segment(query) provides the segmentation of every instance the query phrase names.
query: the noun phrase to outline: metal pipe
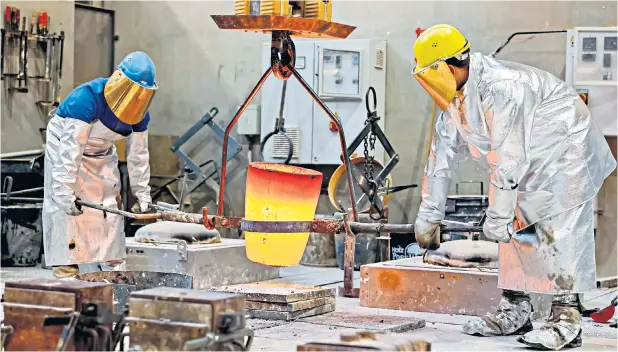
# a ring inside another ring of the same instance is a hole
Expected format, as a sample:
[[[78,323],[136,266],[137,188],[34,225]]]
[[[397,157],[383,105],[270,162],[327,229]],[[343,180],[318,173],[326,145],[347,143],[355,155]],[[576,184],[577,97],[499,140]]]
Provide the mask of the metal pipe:
[[[60,46],[59,51],[59,55],[57,67],[58,67],[57,71],[57,75],[54,92],[54,103],[59,105],[60,101],[60,92],[61,86],[60,82],[62,77],[63,53],[64,45],[64,31],[61,31],[59,42]],[[112,44],[112,50],[114,45]]]
[[[8,337],[14,332],[14,328],[10,325],[2,325],[0,328],[0,332],[2,333],[0,339],[0,347],[5,350],[6,350],[6,342],[8,342]]]
[[[0,30],[1,35],[0,58],[0,79],[4,81],[4,75],[5,47],[5,29],[3,28],[1,29]]]
[[[349,222],[350,229],[355,233],[398,233],[402,234],[407,233],[414,233],[414,224],[400,224],[378,223],[371,223]],[[441,226],[441,232],[482,232],[483,230],[482,226],[468,226],[462,225],[456,226],[445,225]]]
[[[186,223],[204,224],[204,218],[202,214],[180,212],[178,211],[166,211],[155,213],[138,214],[90,203],[84,202],[77,199],[76,204],[114,214],[138,220],[155,220],[159,219],[167,221]]]
[[[284,80],[283,82],[281,100],[280,105],[279,116],[279,120],[276,127],[275,128],[276,130],[280,130],[282,126],[283,128],[284,123],[284,119],[283,115],[285,102],[287,83],[287,80]]]
[[[509,43],[515,36],[522,35],[546,34],[559,33],[564,33],[568,31],[566,30],[549,30],[545,31],[535,31],[517,32],[513,33],[504,43],[493,52],[489,55],[494,58],[500,51],[504,49],[505,46],[509,44]]]
[[[46,41],[45,65],[44,76],[43,80],[48,81],[50,80],[50,70],[52,63],[52,51],[53,39],[49,37]]]
[[[44,200],[43,198],[39,198],[21,197],[11,197],[7,199],[5,199],[5,201],[12,202],[43,202]]]
[[[26,31],[25,30],[25,16],[24,18],[23,39],[24,43],[23,74],[24,74],[23,79],[24,90],[21,92],[27,92],[28,86],[28,48],[29,44],[28,39],[28,35]]]
[[[224,201],[227,170],[227,159],[229,136],[232,129],[246,109],[272,72],[272,68],[268,68],[251,92],[230,123],[228,125],[225,131],[223,138],[221,166],[219,195],[218,204],[218,216],[223,216],[225,199]]]
[[[246,226],[254,226],[254,231],[274,233],[305,232],[312,232],[328,234],[337,233],[343,230],[345,221],[339,220],[327,220],[318,219],[311,221],[299,221],[295,222],[277,221],[243,221]],[[137,214],[125,211],[110,208],[77,200],[75,204],[135,219],[145,220],[148,219],[158,219],[175,222],[204,224],[204,214],[188,213],[176,211],[164,211],[157,213]],[[355,233],[414,233],[414,224],[369,223],[353,222],[347,222],[349,228]],[[482,226],[450,221],[444,221],[441,227],[441,232],[483,232]],[[225,228],[240,228],[242,223],[240,221],[236,222],[232,222],[225,220],[230,218],[223,218],[222,223],[226,224]],[[208,216],[209,222],[213,222],[214,216]],[[228,225],[234,223],[238,225]]]
[[[75,204],[79,205],[111,213],[119,215],[130,218],[139,220],[160,219],[162,214],[160,213],[137,214],[121,210],[111,208],[95,204],[84,202],[76,199]]]
[[[42,154],[44,151],[44,149],[38,149],[36,150],[32,150],[16,152],[1,154],[0,155],[0,159],[14,158],[18,157],[34,155],[38,154]]]
[[[342,149],[343,160],[346,170],[347,186],[350,199],[351,213],[352,221],[358,221],[358,215],[356,203],[356,197],[353,186],[353,181],[351,168],[343,127],[338,119],[317,95],[313,90],[297,71],[292,67],[291,69],[292,73],[301,84],[306,91],[311,95],[314,100],[326,114],[332,122],[336,125],[339,136],[341,151]]]
[[[74,334],[75,328],[79,320],[80,314],[79,312],[73,312],[70,316],[70,320],[68,324],[63,328],[61,335],[57,343],[56,347],[56,351],[67,351],[68,346],[71,341]]]
[[[179,210],[183,212],[184,206],[184,200],[187,177],[188,173],[192,171],[191,170],[188,166],[185,166],[183,170],[184,174],[183,175],[180,193],[179,200]]]

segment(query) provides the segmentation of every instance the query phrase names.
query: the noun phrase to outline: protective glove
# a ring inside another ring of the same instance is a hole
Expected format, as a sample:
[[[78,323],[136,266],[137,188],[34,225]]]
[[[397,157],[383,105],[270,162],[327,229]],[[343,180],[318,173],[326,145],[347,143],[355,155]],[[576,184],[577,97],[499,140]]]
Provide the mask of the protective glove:
[[[137,202],[132,206],[131,211],[134,213],[151,213],[155,212],[155,210],[151,202],[145,201],[141,201]]]
[[[82,214],[83,214],[83,212],[80,205],[76,204],[76,200],[71,203],[68,208],[65,209],[66,214],[67,214],[70,216],[78,216]]]
[[[483,226],[483,230],[484,234],[488,239],[497,241],[507,243],[509,242],[514,232],[513,225],[512,221],[505,222],[504,220],[500,219],[494,219],[488,216],[487,215],[485,222]]]
[[[417,242],[420,247],[426,249],[435,250],[440,247],[440,222],[431,222],[421,217],[417,216],[414,226],[415,232],[415,237]]]

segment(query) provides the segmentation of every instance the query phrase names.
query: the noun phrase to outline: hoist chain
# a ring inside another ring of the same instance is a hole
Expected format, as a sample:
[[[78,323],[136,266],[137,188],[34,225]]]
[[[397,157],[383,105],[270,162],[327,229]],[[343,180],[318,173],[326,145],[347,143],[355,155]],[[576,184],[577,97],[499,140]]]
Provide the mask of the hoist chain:
[[[374,209],[378,194],[378,189],[380,185],[378,185],[374,178],[374,162],[375,142],[377,137],[374,131],[375,122],[379,119],[376,108],[377,102],[375,91],[371,86],[366,95],[367,118],[364,125],[371,124],[370,132],[364,137],[364,157],[365,161],[364,166],[364,177],[369,191],[368,200],[371,204],[369,214],[372,219],[377,220],[381,218],[382,214],[377,213],[377,217],[374,217]],[[373,97],[373,109],[371,109],[369,99],[371,93]],[[369,151],[371,151],[371,155],[369,155]]]

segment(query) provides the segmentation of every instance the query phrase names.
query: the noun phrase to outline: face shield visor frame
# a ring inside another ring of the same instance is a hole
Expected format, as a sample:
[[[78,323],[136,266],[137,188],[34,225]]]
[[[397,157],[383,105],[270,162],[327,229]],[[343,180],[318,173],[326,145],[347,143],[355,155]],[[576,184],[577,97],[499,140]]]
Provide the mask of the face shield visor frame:
[[[437,104],[442,111],[446,110],[455,96],[457,91],[457,83],[454,75],[448,66],[447,61],[451,58],[444,58],[436,61],[425,67],[420,67],[417,65],[413,68],[412,73],[415,78]],[[453,58],[463,61],[469,58],[469,51],[453,56]]]
[[[147,88],[131,80],[118,69],[112,75],[106,84],[104,90],[104,97],[109,107],[118,119],[123,122],[130,125],[134,125],[143,120],[158,87],[155,82],[154,88]]]

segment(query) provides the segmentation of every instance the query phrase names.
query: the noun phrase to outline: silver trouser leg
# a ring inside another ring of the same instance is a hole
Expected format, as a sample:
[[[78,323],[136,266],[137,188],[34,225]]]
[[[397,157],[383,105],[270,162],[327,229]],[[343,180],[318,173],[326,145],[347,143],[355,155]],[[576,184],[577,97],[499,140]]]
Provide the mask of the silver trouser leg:
[[[581,331],[581,302],[578,294],[568,294],[566,295],[555,295],[552,302],[552,310],[550,315],[544,325],[539,329],[528,333],[518,338],[518,341],[532,347],[553,350],[559,350],[565,347],[573,348],[582,346]]]
[[[479,319],[470,321],[463,326],[464,333],[472,335],[489,336],[500,336],[526,333],[532,330],[531,318],[533,309],[529,296],[525,292],[507,290],[503,290],[502,298],[496,310],[488,313]]]

